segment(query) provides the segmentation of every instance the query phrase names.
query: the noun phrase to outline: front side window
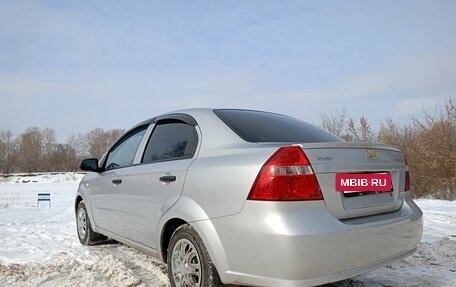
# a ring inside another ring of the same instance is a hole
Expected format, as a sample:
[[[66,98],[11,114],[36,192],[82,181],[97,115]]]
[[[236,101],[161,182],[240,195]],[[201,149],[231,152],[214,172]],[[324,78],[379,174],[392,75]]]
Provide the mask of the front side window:
[[[138,148],[148,126],[143,126],[134,130],[122,140],[115,146],[111,150],[108,155],[105,166],[106,166],[106,170],[132,165]]]
[[[191,158],[195,151],[197,143],[197,134],[195,128],[192,126],[183,122],[177,121],[176,122],[158,123],[154,129],[147,145],[145,151],[142,161],[143,163],[186,158]]]

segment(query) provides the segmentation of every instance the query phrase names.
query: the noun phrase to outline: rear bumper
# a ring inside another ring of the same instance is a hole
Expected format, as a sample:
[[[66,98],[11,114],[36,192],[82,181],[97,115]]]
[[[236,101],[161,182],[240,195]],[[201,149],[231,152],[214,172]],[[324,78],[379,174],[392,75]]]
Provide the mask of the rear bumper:
[[[202,236],[224,283],[258,286],[313,286],[345,279],[372,270],[413,253],[422,235],[422,213],[407,194],[403,205],[395,217],[386,219],[347,223],[337,220],[327,209],[323,201],[307,202],[271,202],[247,201],[241,213],[233,216],[201,221],[193,223]]]

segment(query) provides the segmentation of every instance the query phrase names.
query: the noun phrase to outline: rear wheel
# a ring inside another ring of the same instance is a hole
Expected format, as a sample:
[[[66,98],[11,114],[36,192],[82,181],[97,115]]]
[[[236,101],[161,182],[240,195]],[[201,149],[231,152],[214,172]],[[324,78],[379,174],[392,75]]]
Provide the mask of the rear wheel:
[[[222,286],[218,274],[214,265],[213,265],[208,252],[197,232],[190,224],[184,224],[175,230],[172,236],[167,253],[167,263],[170,282],[172,287],[199,287]]]
[[[78,205],[76,216],[77,226],[77,230],[79,241],[84,245],[93,245],[102,241],[106,239],[106,237],[98,233],[95,233],[92,228],[90,222],[85,204],[82,200]]]

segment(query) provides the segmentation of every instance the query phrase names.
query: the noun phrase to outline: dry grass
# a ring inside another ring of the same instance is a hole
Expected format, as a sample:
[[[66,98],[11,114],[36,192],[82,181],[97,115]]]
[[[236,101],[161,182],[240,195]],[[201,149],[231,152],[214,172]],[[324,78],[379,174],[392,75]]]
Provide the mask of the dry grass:
[[[344,111],[334,114],[321,116],[322,122],[321,127],[349,141],[376,142],[398,146],[405,154],[412,177],[412,190],[415,197],[430,197],[439,199],[456,200],[456,104],[449,98],[441,108],[437,108],[433,114],[424,111],[417,115],[413,115],[409,124],[401,125],[390,119],[385,120],[378,131],[374,132],[364,116],[357,120],[353,118]]]

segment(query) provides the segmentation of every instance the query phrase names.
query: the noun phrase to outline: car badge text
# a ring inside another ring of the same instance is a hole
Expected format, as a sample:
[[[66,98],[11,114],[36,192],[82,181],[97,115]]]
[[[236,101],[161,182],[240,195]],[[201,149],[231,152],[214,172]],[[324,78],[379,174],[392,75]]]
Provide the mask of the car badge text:
[[[378,158],[378,152],[372,150],[368,150],[365,152],[365,156],[370,159],[373,160],[377,160]]]

